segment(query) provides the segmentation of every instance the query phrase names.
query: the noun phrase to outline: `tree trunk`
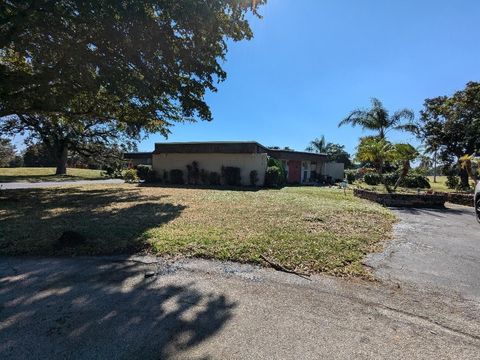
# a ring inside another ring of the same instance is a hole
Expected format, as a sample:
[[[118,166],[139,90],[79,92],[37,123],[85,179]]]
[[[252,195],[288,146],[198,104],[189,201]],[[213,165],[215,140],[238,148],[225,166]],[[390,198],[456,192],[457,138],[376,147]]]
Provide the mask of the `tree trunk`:
[[[459,173],[461,181],[461,185],[462,189],[466,189],[470,187],[469,182],[469,177],[467,169],[461,168]]]
[[[378,168],[378,172],[380,176],[381,181],[388,193],[391,193],[392,191],[385,178],[383,174],[383,164],[379,164]]]
[[[434,178],[433,182],[436,183],[437,183],[437,151],[434,151],[434,160],[433,158],[434,164]]]
[[[56,175],[66,175],[67,165],[68,153],[68,149],[66,146],[64,147],[58,151],[56,160],[57,164],[56,171]]]
[[[392,190],[396,191],[397,188],[400,184],[404,178],[406,178],[410,169],[410,162],[408,161],[404,161],[402,169],[402,171],[394,186],[394,189]]]

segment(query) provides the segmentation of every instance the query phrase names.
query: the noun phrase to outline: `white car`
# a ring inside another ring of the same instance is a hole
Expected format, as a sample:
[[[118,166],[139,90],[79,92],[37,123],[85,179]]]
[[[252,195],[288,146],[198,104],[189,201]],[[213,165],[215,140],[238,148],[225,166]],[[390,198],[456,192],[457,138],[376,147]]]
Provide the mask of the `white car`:
[[[480,181],[478,181],[475,189],[475,193],[474,202],[476,214],[477,221],[480,222]]]

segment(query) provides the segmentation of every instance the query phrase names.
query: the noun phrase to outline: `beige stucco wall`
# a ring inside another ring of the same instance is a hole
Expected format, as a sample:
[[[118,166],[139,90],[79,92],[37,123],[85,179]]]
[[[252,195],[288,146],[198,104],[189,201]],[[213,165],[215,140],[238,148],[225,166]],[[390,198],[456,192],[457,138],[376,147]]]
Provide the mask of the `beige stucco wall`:
[[[331,177],[335,180],[340,180],[344,179],[344,164],[342,163],[328,162],[330,163],[325,163],[324,167],[323,174]]]
[[[164,171],[168,172],[173,169],[181,169],[184,173],[184,178],[186,181],[187,170],[186,166],[191,164],[194,160],[198,163],[199,169],[204,169],[209,172],[216,172],[221,173],[221,167],[226,166],[239,167],[241,173],[242,185],[250,185],[250,173],[253,169],[257,171],[259,180],[257,185],[261,186],[264,184],[265,172],[267,165],[267,155],[255,153],[251,154],[247,154],[207,153],[163,153],[159,154],[153,154],[152,165],[159,177]]]

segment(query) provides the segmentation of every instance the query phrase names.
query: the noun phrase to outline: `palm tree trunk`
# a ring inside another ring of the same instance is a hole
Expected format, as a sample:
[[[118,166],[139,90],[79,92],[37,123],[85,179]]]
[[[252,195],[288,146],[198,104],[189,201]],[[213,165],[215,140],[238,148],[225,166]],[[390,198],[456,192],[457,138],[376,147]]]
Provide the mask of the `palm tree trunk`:
[[[383,164],[379,164],[378,171],[381,181],[388,193],[391,193],[392,191],[388,183],[383,175]]]
[[[434,183],[437,183],[437,178],[436,180],[437,176],[437,152],[435,149],[434,154]]]
[[[393,188],[394,192],[400,184],[403,179],[407,176],[410,169],[410,163],[409,161],[405,161],[403,165],[402,173],[401,173],[394,186],[394,190]]]

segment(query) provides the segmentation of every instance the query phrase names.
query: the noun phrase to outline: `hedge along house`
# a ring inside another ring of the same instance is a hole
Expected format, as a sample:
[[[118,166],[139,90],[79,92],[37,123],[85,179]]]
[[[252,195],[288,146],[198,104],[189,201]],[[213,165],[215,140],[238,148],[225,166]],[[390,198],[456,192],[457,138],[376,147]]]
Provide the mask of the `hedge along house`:
[[[216,173],[220,175],[222,172],[222,168],[233,167],[240,169],[240,185],[250,185],[250,172],[257,171],[258,185],[264,185],[265,173],[267,165],[267,156],[266,149],[261,145],[255,142],[190,142],[188,143],[156,143],[154,151],[152,155],[152,167],[159,177],[166,172],[170,173],[171,170],[178,169],[183,171],[185,180],[188,166],[192,166],[193,162],[196,162],[200,171],[203,170],[209,173]]]
[[[287,174],[287,182],[291,184],[300,184],[315,183],[321,177],[330,177],[335,180],[343,178],[343,164],[341,164],[341,172],[334,173],[328,173],[331,168],[327,162],[327,158],[325,154],[270,149],[256,142],[190,142],[168,143],[156,143],[154,153],[146,153],[151,155],[151,164],[158,177],[163,178],[165,173],[169,174],[171,170],[181,170],[184,175],[184,180],[187,180],[187,170],[194,162],[198,165],[198,169],[210,173],[215,172],[221,174],[222,168],[233,167],[240,169],[241,185],[250,185],[250,172],[257,171],[258,185],[263,185],[269,156],[281,161]],[[131,159],[130,154],[126,153],[124,158]],[[141,157],[145,159],[145,153],[141,153]],[[132,158],[137,166],[138,160]],[[145,165],[150,161],[146,160]]]

